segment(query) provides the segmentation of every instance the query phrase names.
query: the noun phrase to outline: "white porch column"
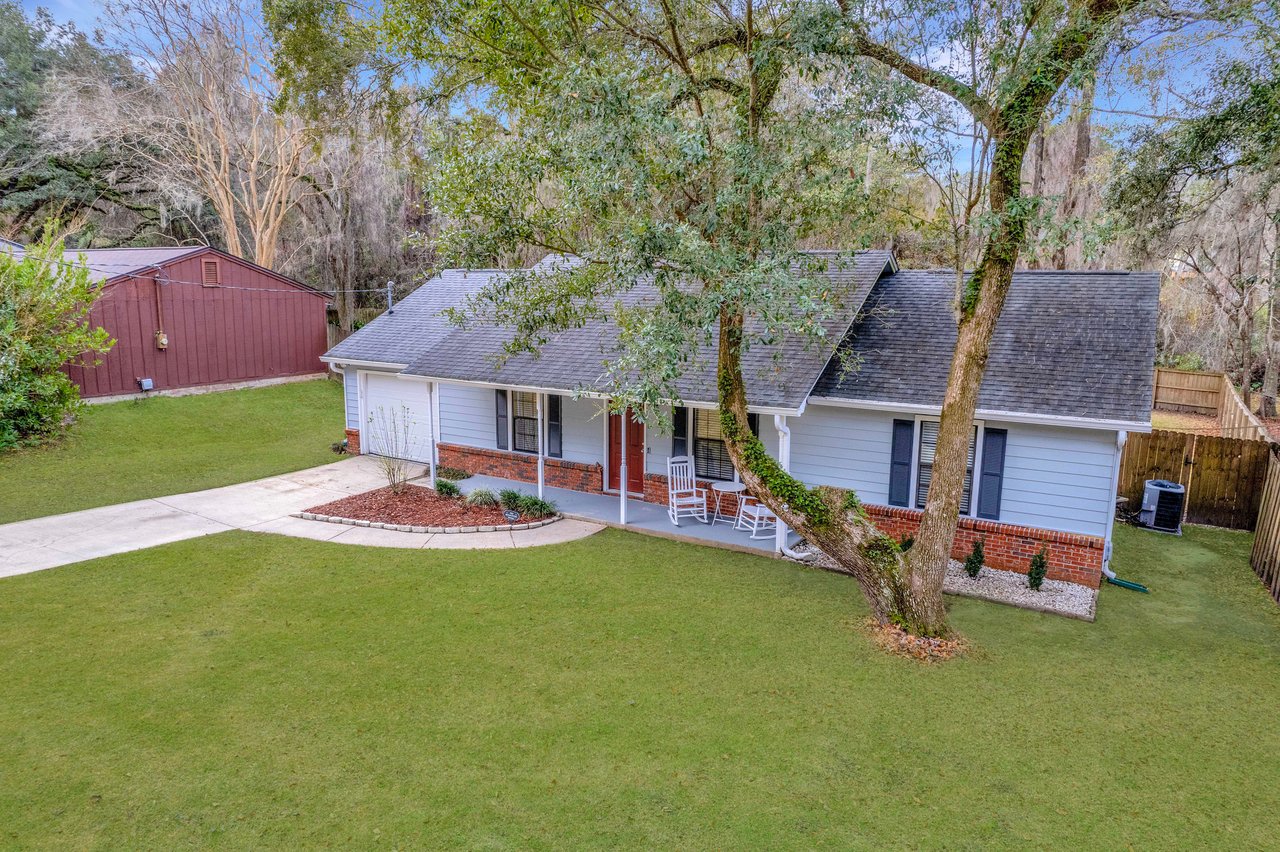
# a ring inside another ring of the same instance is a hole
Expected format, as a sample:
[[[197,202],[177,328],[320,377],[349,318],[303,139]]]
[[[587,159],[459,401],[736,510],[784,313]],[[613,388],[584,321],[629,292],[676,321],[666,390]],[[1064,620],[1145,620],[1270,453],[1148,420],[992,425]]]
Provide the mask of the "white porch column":
[[[429,485],[434,489],[436,485],[437,469],[437,436],[438,400],[438,383],[431,381],[428,385],[428,408],[430,420],[429,429]]]
[[[627,409],[619,414],[621,423],[620,430],[620,442],[621,440],[619,477],[620,489],[620,509],[619,522],[624,526],[627,522],[627,493],[628,489],[627,466],[627,428],[628,424]]]
[[[544,405],[543,404],[544,394],[539,391],[536,395],[537,443],[537,495],[539,499],[544,499],[544,459],[546,452],[545,440],[546,440],[543,418]]]
[[[784,472],[790,473],[790,431],[786,422],[787,418],[783,415],[774,415],[774,422],[778,434],[779,442],[779,464]],[[781,553],[786,546],[788,531],[787,527],[779,517],[775,532],[775,551]]]

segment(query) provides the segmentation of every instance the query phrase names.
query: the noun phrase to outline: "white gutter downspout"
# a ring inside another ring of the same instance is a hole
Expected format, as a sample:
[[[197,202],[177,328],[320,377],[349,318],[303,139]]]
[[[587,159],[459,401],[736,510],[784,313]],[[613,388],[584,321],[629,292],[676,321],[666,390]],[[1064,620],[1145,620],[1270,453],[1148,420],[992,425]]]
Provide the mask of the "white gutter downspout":
[[[1106,527],[1102,573],[1107,579],[1115,579],[1116,575],[1109,567],[1112,551],[1112,537],[1115,518],[1115,504],[1114,499],[1117,495],[1121,463],[1124,448],[1127,442],[1127,431],[1117,431],[1116,448],[1116,456],[1113,468],[1112,487],[1112,509],[1108,516]]]
[[[428,404],[430,421],[429,436],[429,482],[432,489],[436,488],[437,480],[437,464],[436,413],[438,409],[436,395],[438,391],[438,384],[434,382],[428,382]]]
[[[774,415],[774,424],[779,436],[779,464],[784,472],[790,474],[790,442],[791,434],[785,415]],[[815,553],[800,553],[789,549],[786,545],[788,530],[786,526],[779,517],[775,533],[775,551],[780,553],[789,558],[799,561],[806,561],[814,558]]]

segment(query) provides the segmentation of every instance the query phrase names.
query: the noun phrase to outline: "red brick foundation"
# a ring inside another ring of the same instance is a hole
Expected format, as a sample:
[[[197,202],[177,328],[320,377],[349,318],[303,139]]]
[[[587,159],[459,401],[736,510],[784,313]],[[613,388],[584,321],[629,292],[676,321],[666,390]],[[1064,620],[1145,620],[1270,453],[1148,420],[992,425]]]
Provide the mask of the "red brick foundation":
[[[1046,546],[1049,563],[1048,578],[1099,588],[1105,543],[1102,538],[961,517],[953,546],[953,556],[961,560],[969,553],[975,540],[983,538],[987,565],[996,568],[1027,573],[1030,558]],[[438,447],[441,465],[522,482],[537,482],[537,457],[526,454],[440,443]],[[544,481],[548,486],[588,493],[603,493],[603,466],[546,458],[544,462]],[[915,535],[918,530],[922,513],[912,509],[867,505],[866,509],[878,528],[896,539]],[[665,505],[667,501],[667,476],[645,473],[643,497],[645,501]],[[726,495],[725,511],[736,510],[731,495]],[[709,488],[711,483],[701,482],[701,486]]]
[[[537,457],[529,454],[441,443],[437,445],[440,465],[479,474],[488,475],[525,482],[537,482]],[[544,482],[548,486],[588,493],[603,493],[603,467],[599,464],[587,464],[552,458],[544,458]]]
[[[1046,548],[1049,565],[1047,578],[1080,584],[1093,588],[1099,588],[1105,547],[1104,538],[1041,529],[961,517],[954,542],[952,556],[961,560],[968,555],[977,539],[983,539],[986,564],[994,568],[1026,573],[1031,559],[1042,546]],[[922,512],[904,508],[867,505],[866,509],[878,528],[896,539],[915,535],[919,528]]]
[[[347,451],[351,454],[360,454],[360,431],[357,429],[345,429],[345,435],[347,442]]]

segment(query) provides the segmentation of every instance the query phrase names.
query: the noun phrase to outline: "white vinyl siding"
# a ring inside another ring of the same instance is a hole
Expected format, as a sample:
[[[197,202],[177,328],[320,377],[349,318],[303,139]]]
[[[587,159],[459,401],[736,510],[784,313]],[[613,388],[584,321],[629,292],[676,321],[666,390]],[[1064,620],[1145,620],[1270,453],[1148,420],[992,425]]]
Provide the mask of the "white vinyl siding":
[[[827,485],[854,490],[864,502],[887,506],[893,414],[810,404],[802,416],[787,419],[791,434],[791,472],[809,485]]]
[[[574,399],[568,395],[563,395],[561,416],[563,459],[587,464],[604,462],[604,419],[600,414],[602,403],[593,399]]]
[[[988,426],[1008,429],[1000,518],[1001,522],[1104,537],[1115,503],[1113,475],[1116,450],[1116,432],[987,422]]]
[[[492,449],[496,449],[495,389],[475,386],[439,383],[440,440],[445,443]]]
[[[358,386],[358,379],[357,372],[353,367],[348,367],[343,370],[344,403],[345,411],[346,429],[360,429]]]
[[[987,420],[983,427],[1008,431],[999,522],[1104,537],[1108,519],[1114,507],[1112,474],[1116,450],[1116,432],[1000,422]],[[887,506],[893,419],[916,420],[914,415],[810,404],[803,416],[788,419],[792,434],[791,466],[793,474],[809,485],[825,484],[854,490],[865,503]],[[771,432],[762,425],[762,435]]]

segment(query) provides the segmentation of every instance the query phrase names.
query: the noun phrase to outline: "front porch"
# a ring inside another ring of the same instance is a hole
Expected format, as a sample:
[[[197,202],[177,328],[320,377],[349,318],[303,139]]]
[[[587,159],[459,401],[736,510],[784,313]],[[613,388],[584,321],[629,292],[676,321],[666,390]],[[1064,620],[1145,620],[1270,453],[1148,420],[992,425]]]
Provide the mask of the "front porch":
[[[544,485],[544,497],[554,503],[561,512],[568,517],[592,521],[652,535],[748,552],[768,554],[776,552],[777,542],[771,533],[768,537],[752,539],[747,531],[735,530],[732,523],[704,524],[692,518],[682,518],[679,527],[675,526],[668,515],[666,505],[634,498],[627,499],[624,522],[621,495],[591,493]],[[536,485],[529,482],[481,474],[476,474],[457,483],[466,494],[480,487],[496,492],[508,488],[536,494]],[[787,531],[787,547],[797,544],[798,538],[794,532]]]

